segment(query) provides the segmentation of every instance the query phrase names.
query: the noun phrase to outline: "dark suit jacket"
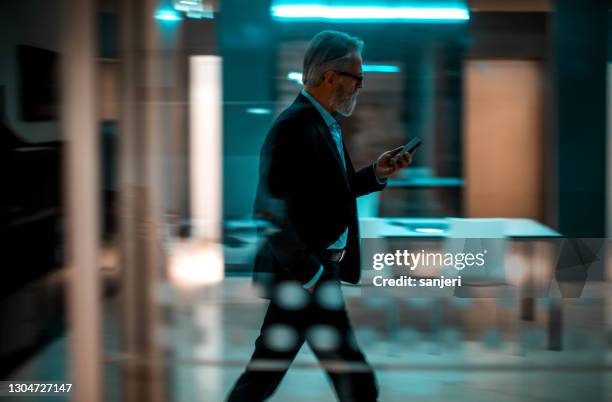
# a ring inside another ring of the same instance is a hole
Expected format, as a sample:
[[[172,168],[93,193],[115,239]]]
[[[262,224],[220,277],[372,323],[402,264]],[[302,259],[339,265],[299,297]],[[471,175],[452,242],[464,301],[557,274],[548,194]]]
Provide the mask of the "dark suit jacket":
[[[257,253],[254,268],[254,280],[268,290],[270,286],[284,280],[297,280],[303,285],[313,278],[322,264],[319,256],[349,227],[345,258],[340,264],[340,278],[346,282],[357,283],[360,277],[360,260],[356,197],[385,188],[376,179],[374,169],[372,165],[355,172],[345,147],[346,174],[342,167],[340,156],[328,128],[319,112],[307,98],[300,94],[291,106],[281,113],[268,133],[261,151],[258,189],[255,204],[255,216],[272,224],[267,230],[260,230],[260,234],[264,234],[262,244]]]

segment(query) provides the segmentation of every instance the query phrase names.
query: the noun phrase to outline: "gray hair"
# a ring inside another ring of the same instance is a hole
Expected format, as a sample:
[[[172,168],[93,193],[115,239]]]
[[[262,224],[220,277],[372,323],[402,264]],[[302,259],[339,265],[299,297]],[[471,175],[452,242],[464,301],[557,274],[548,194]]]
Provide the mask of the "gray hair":
[[[340,69],[346,66],[348,60],[353,53],[360,53],[363,47],[364,42],[360,39],[338,31],[326,30],[317,34],[310,42],[304,55],[303,68],[303,76],[302,80],[304,84],[314,87],[318,86],[322,80],[324,72],[329,70]]]

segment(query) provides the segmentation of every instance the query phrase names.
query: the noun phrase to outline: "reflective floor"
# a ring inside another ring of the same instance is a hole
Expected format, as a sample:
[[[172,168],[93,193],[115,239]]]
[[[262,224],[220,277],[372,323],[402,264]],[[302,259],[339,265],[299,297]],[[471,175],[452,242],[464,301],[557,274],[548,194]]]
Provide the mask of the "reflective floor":
[[[381,401],[527,401],[604,401],[612,399],[612,354],[609,350],[610,332],[602,324],[610,320],[610,303],[589,299],[564,299],[564,326],[561,351],[548,350],[547,313],[551,303],[544,299],[536,300],[534,321],[519,320],[519,305],[509,300],[477,299],[451,303],[427,299],[398,300],[363,298],[359,288],[345,287],[343,292],[359,343],[376,372],[379,383]],[[156,292],[160,307],[166,310],[164,322],[156,337],[159,347],[167,351],[165,384],[169,401],[222,401],[248,360],[268,302],[255,296],[249,278],[237,277],[224,279],[219,285],[189,292],[167,284],[160,286]],[[331,385],[308,347],[304,346],[271,401],[334,401],[335,397]],[[120,351],[118,316],[120,305],[116,296],[107,300],[105,307],[105,401],[119,401],[126,379],[121,377],[121,367],[127,361]],[[52,342],[10,376],[15,380],[61,380],[67,378],[66,350],[67,338],[63,335]],[[48,397],[48,401],[59,401],[64,399]],[[20,397],[19,401],[27,401],[29,397]]]

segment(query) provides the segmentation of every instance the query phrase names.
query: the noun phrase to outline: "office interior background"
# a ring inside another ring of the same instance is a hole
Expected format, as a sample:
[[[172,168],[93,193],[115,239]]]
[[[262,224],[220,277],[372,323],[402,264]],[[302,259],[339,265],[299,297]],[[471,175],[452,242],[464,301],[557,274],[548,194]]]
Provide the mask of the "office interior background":
[[[363,166],[415,136],[424,139],[411,166],[389,180],[387,190],[358,199],[361,235],[385,247],[411,243],[427,249],[446,248],[454,236],[504,239],[497,280],[479,282],[468,297],[440,298],[410,295],[409,290],[367,293],[371,268],[364,264],[363,284],[342,289],[359,341],[378,375],[382,401],[567,401],[612,400],[610,279],[612,272],[606,251],[612,228],[612,160],[611,91],[612,25],[608,1],[536,0],[347,0],[343,1],[237,0],[20,0],[0,3],[0,156],[1,178],[0,381],[72,382],[72,394],[47,396],[52,401],[221,401],[249,359],[267,305],[250,283],[251,264],[258,242],[252,208],[257,184],[260,146],[276,116],[291,103],[301,88],[302,55],[310,38],[323,29],[341,30],[364,39],[364,83],[354,115],[342,122],[344,140],[355,166]],[[569,297],[556,270],[555,239],[600,239],[597,257],[600,275]],[[304,347],[272,401],[334,401],[333,390],[311,352]],[[544,295],[512,293],[513,297],[487,297],[489,288],[519,289],[527,282],[546,287]]]

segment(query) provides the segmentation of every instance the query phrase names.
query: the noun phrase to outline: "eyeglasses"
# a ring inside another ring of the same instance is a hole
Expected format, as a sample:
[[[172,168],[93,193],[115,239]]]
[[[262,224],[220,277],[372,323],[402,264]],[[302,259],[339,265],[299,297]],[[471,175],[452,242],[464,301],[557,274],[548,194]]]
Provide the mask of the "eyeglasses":
[[[348,72],[333,70],[337,73],[351,78],[360,86],[362,85],[364,77],[363,75],[356,75]]]

